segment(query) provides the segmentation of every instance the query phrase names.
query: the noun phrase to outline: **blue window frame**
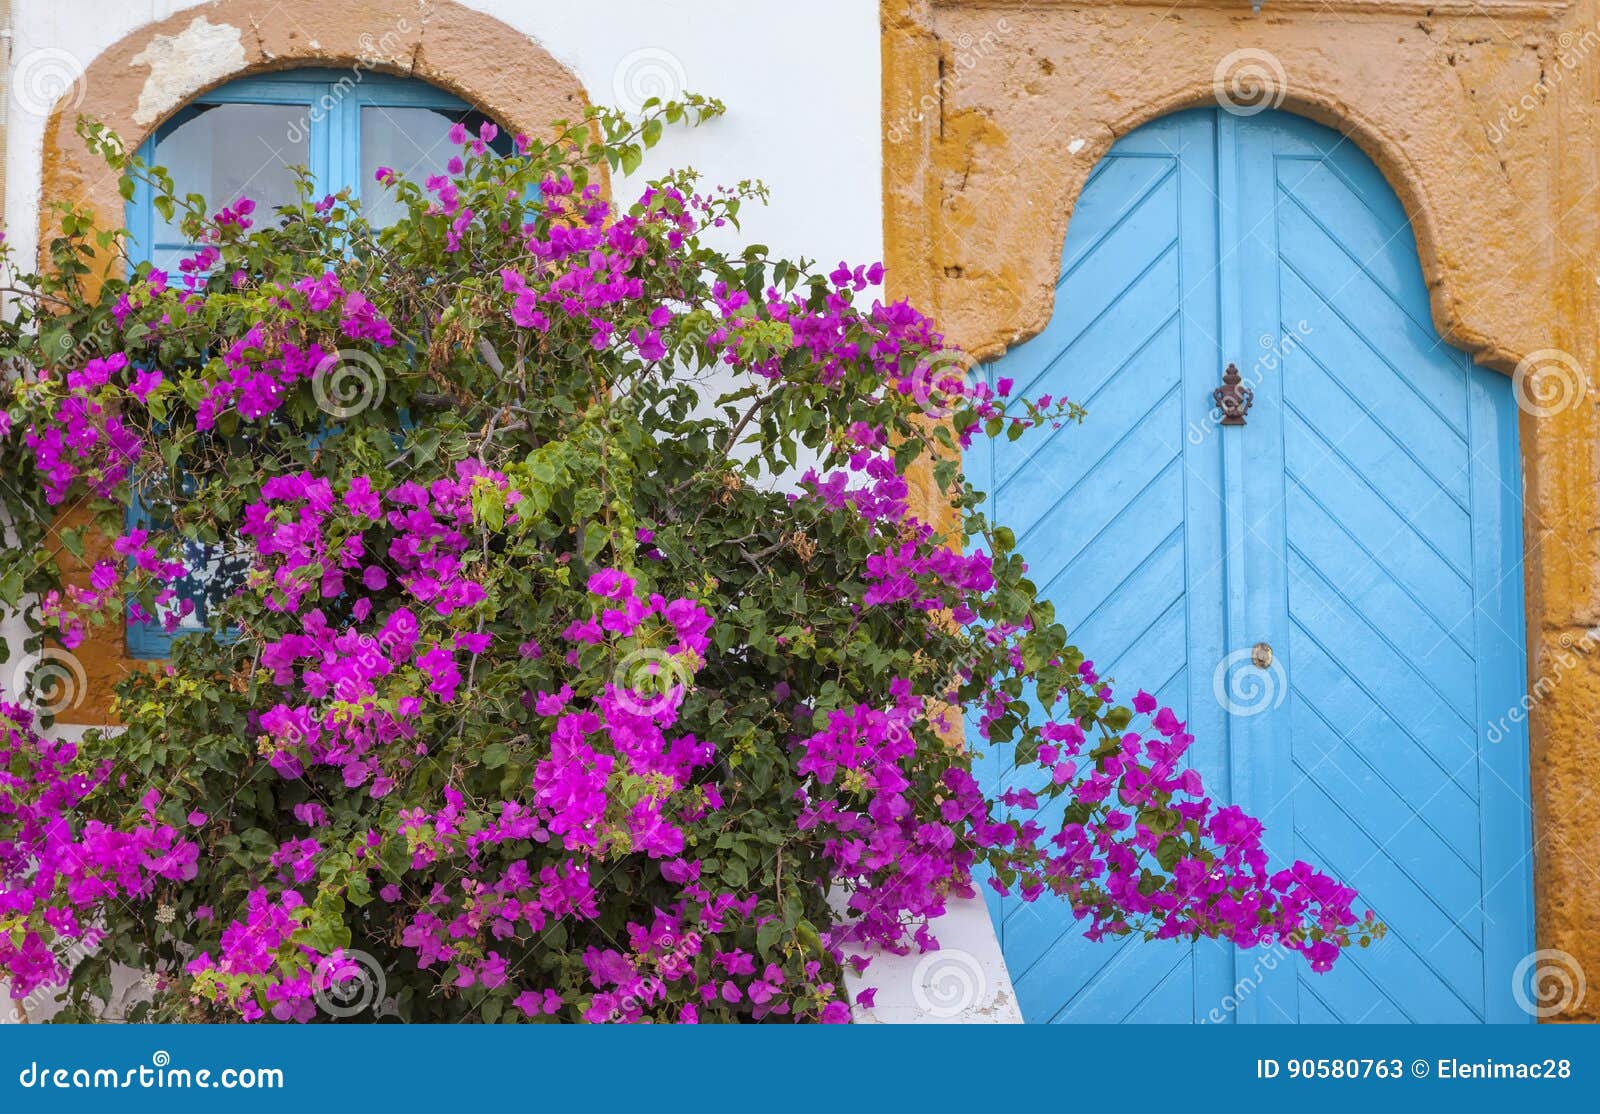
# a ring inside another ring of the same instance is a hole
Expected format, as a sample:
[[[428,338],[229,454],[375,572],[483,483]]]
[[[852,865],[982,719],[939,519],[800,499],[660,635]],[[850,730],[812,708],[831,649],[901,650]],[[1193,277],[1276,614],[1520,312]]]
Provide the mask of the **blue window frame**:
[[[257,202],[255,221],[269,220],[275,206],[295,200],[293,167],[305,167],[319,196],[346,189],[362,200],[370,220],[381,225],[398,214],[386,209],[384,189],[373,180],[377,166],[390,166],[415,181],[441,171],[454,150],[445,136],[451,124],[460,121],[473,130],[487,117],[462,100],[424,82],[353,70],[300,69],[239,79],[195,98],[146,140],[138,154],[147,162],[168,168],[179,196],[198,191],[215,210],[246,196]],[[150,186],[141,183],[128,203],[126,217],[132,261],[170,269],[196,247],[183,240],[175,222],[164,222],[154,208]],[[217,555],[199,551],[187,554],[193,573],[177,586],[180,597],[189,599],[196,608],[175,633],[203,629],[206,619],[205,571],[216,564]],[[172,639],[159,622],[135,620],[130,613],[126,635],[127,652],[135,659],[157,659],[169,656]],[[150,516],[135,497],[125,514],[128,528],[149,527]],[[510,137],[502,132],[493,145],[502,154],[509,152]]]

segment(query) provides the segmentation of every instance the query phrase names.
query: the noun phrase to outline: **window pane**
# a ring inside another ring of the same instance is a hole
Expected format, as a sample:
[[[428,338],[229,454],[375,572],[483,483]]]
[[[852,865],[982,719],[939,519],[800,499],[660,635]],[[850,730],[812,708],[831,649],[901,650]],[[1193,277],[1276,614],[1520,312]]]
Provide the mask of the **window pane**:
[[[160,659],[170,656],[170,642],[173,637],[208,629],[211,608],[243,588],[250,565],[248,544],[236,538],[212,545],[185,539],[181,543],[185,574],[171,584],[177,598],[157,607],[152,619],[133,619],[130,606],[128,652],[134,659]],[[142,529],[158,535],[169,528],[144,505],[140,487],[136,486],[133,499],[123,515],[127,530]],[[141,476],[136,483],[162,484],[164,476]],[[179,616],[175,629],[169,634],[164,627],[168,615]],[[185,493],[192,494],[195,485],[186,477],[181,484]],[[185,615],[183,601],[191,608]]]
[[[461,152],[447,140],[450,127],[459,120],[475,135],[487,117],[477,111],[366,106],[361,109],[360,133],[361,159],[361,196],[368,220],[376,227],[384,227],[403,216],[403,207],[396,201],[392,192],[373,179],[379,167],[388,167],[420,185],[429,175],[443,173],[450,157]],[[501,133],[491,147],[501,155],[510,152],[510,138]]]
[[[226,104],[193,106],[193,114],[157,141],[154,161],[170,170],[179,197],[193,191],[203,194],[213,212],[248,196],[258,206],[252,218],[257,224],[269,219],[274,208],[297,200],[292,167],[309,164],[309,145],[305,125],[308,109],[301,105]],[[154,221],[155,245],[145,245],[157,266],[169,265],[190,251],[179,230],[181,214],[164,223],[157,214]]]

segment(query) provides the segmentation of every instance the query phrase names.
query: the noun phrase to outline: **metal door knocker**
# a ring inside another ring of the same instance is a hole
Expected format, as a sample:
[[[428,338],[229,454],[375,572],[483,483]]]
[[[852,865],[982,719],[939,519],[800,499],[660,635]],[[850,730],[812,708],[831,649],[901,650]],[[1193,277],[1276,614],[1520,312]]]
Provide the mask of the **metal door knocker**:
[[[1246,424],[1245,417],[1253,402],[1253,390],[1242,383],[1242,377],[1236,366],[1230,363],[1225,370],[1221,385],[1213,391],[1212,396],[1215,405],[1222,415],[1220,424],[1226,426],[1241,426]]]

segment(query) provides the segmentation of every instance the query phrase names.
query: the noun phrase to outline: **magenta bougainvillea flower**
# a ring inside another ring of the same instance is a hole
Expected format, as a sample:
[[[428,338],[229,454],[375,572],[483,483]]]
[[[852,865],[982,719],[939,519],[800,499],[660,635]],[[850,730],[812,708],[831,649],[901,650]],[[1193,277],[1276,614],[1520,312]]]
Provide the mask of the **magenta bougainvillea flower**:
[[[0,703],[0,938],[0,969],[18,994],[66,977],[63,945],[103,930],[155,941],[153,1017],[313,1020],[379,966],[400,1015],[423,1020],[847,1022],[846,969],[868,972],[877,952],[937,948],[937,918],[984,885],[1028,900],[1057,899],[1090,937],[1221,938],[1242,947],[1281,942],[1319,972],[1380,927],[1356,914],[1354,891],[1306,863],[1270,861],[1259,821],[1212,798],[1185,756],[1194,740],[1180,716],[1141,689],[1119,706],[1113,682],[1071,644],[957,465],[960,448],[1084,416],[1068,399],[1014,397],[1012,382],[985,383],[915,307],[874,297],[883,267],[842,264],[828,273],[722,245],[757,186],[711,191],[676,173],[614,204],[585,159],[631,169],[667,123],[717,109],[694,100],[629,123],[597,110],[589,122],[551,143],[520,137],[510,159],[488,153],[496,128],[451,128],[448,172],[415,185],[388,167],[375,174],[408,215],[374,231],[348,197],[311,198],[269,220],[247,201],[185,218],[199,249],[170,276],[150,267],[98,294],[52,286],[49,299],[100,298],[114,330],[88,360],[31,374],[0,414],[0,455],[36,482],[28,502],[4,507],[24,532],[80,499],[99,507],[112,544],[77,576],[30,579],[29,623],[68,649],[124,617],[207,629],[179,641],[169,666],[133,675],[119,688],[124,730],[56,743],[21,706]],[[1011,772],[991,796],[974,775],[974,751],[1003,754]],[[71,978],[83,1010],[99,963],[90,957]],[[149,520],[123,528],[123,505],[137,493]]]

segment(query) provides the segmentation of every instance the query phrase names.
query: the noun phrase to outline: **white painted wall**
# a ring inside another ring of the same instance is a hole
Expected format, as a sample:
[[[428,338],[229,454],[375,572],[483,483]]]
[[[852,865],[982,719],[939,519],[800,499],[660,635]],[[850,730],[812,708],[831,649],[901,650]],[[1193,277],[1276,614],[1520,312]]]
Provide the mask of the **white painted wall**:
[[[869,967],[860,975],[846,968],[846,984],[852,1003],[864,989],[875,989],[871,1007],[854,1006],[855,1023],[1020,1024],[1024,1019],[983,897],[951,901],[945,914],[931,925],[941,947],[936,951],[896,955],[874,950]]]
[[[697,131],[681,130],[662,143],[635,176],[641,181],[671,166],[693,165],[713,184],[758,177],[772,187],[773,204],[765,213],[747,209],[746,237],[790,256],[866,264],[882,258],[879,21],[874,0],[810,0],[802,6],[735,0],[594,0],[566,5],[525,0],[462,0],[533,38],[577,75],[594,103],[620,104],[652,95],[686,90],[720,98],[729,108],[728,116]],[[8,238],[15,244],[36,243],[42,140],[48,93],[58,93],[104,49],[142,25],[188,9],[204,16],[211,5],[193,0],[14,0],[5,211]],[[262,18],[282,10],[262,0]]]

